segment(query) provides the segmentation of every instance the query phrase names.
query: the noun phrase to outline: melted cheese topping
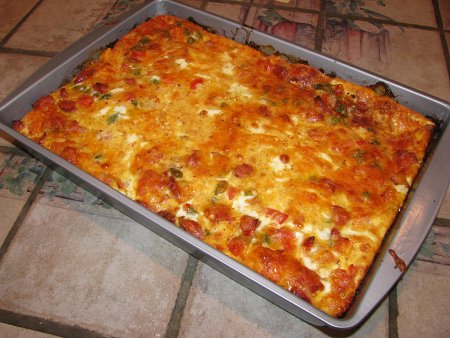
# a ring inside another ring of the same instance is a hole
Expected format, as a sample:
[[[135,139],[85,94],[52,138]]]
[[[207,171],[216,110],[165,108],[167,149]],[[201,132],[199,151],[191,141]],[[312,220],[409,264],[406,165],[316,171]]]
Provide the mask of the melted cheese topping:
[[[160,16],[139,26],[102,54],[99,60],[87,67],[68,84],[37,101],[32,111],[13,126],[17,130],[155,212],[333,316],[340,316],[347,310],[362,279],[398,211],[421,164],[433,124],[424,117],[369,89],[357,86],[336,78],[332,79],[306,65],[289,63],[277,56],[268,57],[251,48],[210,33],[187,21],[169,16]]]

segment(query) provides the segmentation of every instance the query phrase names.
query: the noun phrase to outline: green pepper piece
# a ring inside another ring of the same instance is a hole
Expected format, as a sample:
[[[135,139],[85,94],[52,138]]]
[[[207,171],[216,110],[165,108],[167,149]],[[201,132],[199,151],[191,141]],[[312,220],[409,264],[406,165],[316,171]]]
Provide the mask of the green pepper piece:
[[[224,180],[220,180],[222,181],[219,181],[216,187],[215,191],[215,195],[218,195],[224,193],[228,187],[228,182]]]

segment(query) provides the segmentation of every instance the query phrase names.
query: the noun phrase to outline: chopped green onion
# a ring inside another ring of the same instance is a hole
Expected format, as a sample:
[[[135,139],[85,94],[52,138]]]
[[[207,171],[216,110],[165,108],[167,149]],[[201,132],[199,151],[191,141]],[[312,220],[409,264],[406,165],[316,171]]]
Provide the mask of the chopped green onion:
[[[335,111],[339,113],[342,117],[347,118],[348,116],[348,111],[346,106],[340,103],[339,102],[335,108]]]
[[[342,117],[332,116],[330,120],[330,124],[335,125],[336,125],[342,122],[343,121]]]
[[[110,93],[106,93],[100,97],[101,100],[105,100],[110,98],[111,96],[111,94]]]
[[[371,164],[372,167],[377,169],[382,170],[382,169],[381,165],[377,162],[376,161],[372,161]]]
[[[107,119],[107,124],[109,125],[115,123],[119,116],[119,113],[117,113],[110,115]]]
[[[187,39],[187,43],[190,44],[192,44],[196,42],[196,40],[192,37],[188,37]]]
[[[173,167],[169,169],[172,176],[176,177],[177,178],[181,178],[183,177],[183,173],[180,169]]]
[[[142,45],[147,44],[150,42],[150,38],[147,36],[145,36],[141,38],[139,42],[139,44],[144,44]]]
[[[361,195],[362,198],[367,201],[370,200],[371,196],[371,193],[368,191],[364,191]]]
[[[247,196],[256,196],[257,192],[255,190],[251,189],[244,191],[244,195]]]
[[[131,101],[132,105],[136,106],[137,107],[139,103],[136,99],[132,99]]]
[[[319,83],[314,86],[315,89],[318,90],[324,91],[330,93],[332,92],[332,85],[328,83],[322,84]]]
[[[363,150],[359,149],[355,151],[352,155],[353,158],[357,159],[358,163],[361,164],[363,163],[364,159],[365,152]]]
[[[198,212],[192,205],[188,205],[187,208],[186,212],[189,214],[198,214]]]
[[[201,40],[203,37],[201,33],[196,31],[195,33],[194,31],[194,37],[199,40]]]

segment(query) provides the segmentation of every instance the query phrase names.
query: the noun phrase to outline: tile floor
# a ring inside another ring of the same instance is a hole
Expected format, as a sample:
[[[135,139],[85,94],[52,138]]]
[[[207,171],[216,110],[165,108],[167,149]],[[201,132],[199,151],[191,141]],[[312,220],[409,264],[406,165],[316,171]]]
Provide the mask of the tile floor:
[[[88,337],[118,336],[129,337],[234,337],[238,336],[261,337],[317,337],[343,335],[337,332],[316,328],[300,320],[236,283],[167,242],[15,147],[5,135],[0,134],[0,337],[51,337],[55,336]],[[360,1],[326,0],[254,0],[219,1],[182,0],[184,2],[339,58],[378,73],[445,100],[450,100],[449,70],[450,6],[447,0],[410,0],[406,6],[403,0]],[[119,14],[145,1],[88,0],[0,0],[0,100],[51,57],[103,21],[112,21]],[[343,334],[358,337],[446,337],[450,329],[450,191],[447,196],[431,230],[416,259],[395,289],[359,330]]]

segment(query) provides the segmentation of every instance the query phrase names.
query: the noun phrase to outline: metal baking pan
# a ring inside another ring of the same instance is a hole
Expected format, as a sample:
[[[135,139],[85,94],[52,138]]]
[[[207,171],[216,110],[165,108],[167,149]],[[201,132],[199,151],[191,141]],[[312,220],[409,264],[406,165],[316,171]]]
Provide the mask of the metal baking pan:
[[[61,172],[146,227],[245,286],[298,317],[314,325],[346,330],[359,326],[383,299],[403,274],[394,267],[394,262],[386,249],[392,249],[409,265],[423,242],[439,209],[448,185],[450,170],[450,104],[430,96],[332,58],[232,22],[228,20],[185,5],[167,0],[156,0],[121,16],[112,23],[102,26],[84,37],[57,55],[29,78],[0,104],[0,129],[16,139],[20,145],[46,164]],[[402,210],[379,253],[350,309],[343,318],[333,318],[213,248],[99,181],[66,161],[11,129],[12,121],[20,119],[28,112],[36,99],[51,92],[76,73],[80,65],[106,46],[117,40],[138,24],[158,14],[168,14],[186,18],[192,18],[199,24],[213,28],[216,32],[243,43],[253,42],[258,45],[270,45],[280,52],[307,60],[312,66],[336,73],[340,77],[361,85],[369,85],[381,81],[385,82],[396,96],[397,101],[425,115],[433,117],[440,122],[439,130],[434,139],[433,146],[408,198],[408,203]]]

